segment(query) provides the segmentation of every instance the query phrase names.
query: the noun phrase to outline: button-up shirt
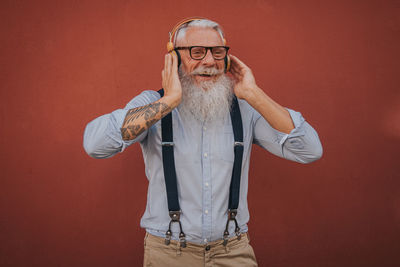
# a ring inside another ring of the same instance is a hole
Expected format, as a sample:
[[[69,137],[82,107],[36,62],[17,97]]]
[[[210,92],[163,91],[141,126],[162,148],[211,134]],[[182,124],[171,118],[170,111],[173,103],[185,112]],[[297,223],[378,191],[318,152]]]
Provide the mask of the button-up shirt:
[[[175,165],[177,176],[177,186],[180,205],[182,213],[180,218],[187,241],[201,244],[221,239],[226,225],[230,183],[234,159],[234,138],[229,111],[223,120],[217,123],[202,122],[182,115],[179,107],[172,110]],[[86,126],[84,137],[84,148],[91,157],[98,158],[107,158],[125,150],[128,146],[139,141],[142,150],[145,166],[145,173],[149,183],[147,197],[147,203],[145,212],[141,219],[141,227],[151,234],[164,237],[170,221],[168,209],[162,159],[161,136],[161,120],[156,123],[133,140],[123,141],[120,130],[128,110],[157,101],[160,97],[156,91],[144,91],[129,102],[124,109],[119,109],[95,119]],[[321,157],[322,153],[322,148],[317,132],[307,123],[299,112],[288,109],[295,128],[288,134],[280,132],[271,127],[265,119],[244,100],[238,100],[243,123],[243,138],[244,148],[237,219],[241,232],[246,232],[249,219],[249,213],[247,200],[249,167],[252,144],[256,144],[278,156],[290,160],[302,163],[309,163]],[[177,223],[172,224],[173,239],[178,240],[179,228]],[[232,221],[229,228],[230,236],[234,236],[234,224]]]

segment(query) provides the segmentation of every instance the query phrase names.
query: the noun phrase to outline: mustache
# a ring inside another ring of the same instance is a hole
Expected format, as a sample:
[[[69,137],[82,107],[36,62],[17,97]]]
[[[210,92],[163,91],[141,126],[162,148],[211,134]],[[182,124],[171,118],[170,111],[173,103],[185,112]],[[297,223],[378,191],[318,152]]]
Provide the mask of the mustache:
[[[190,75],[199,75],[203,74],[208,75],[219,75],[223,73],[225,71],[221,70],[216,69],[218,68],[212,67],[210,68],[209,66],[208,68],[206,67],[200,66],[191,72]]]

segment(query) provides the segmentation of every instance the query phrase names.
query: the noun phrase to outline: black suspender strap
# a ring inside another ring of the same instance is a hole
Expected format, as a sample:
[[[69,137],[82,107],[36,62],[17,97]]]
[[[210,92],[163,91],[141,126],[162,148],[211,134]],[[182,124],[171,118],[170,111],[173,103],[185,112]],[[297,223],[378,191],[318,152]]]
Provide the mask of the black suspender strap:
[[[240,240],[240,229],[236,220],[237,210],[239,204],[240,186],[241,171],[244,146],[243,145],[243,128],[241,115],[239,105],[236,96],[234,96],[230,115],[231,119],[234,136],[234,162],[230,186],[230,190],[228,208],[228,218],[223,236],[223,243],[225,247],[228,242],[229,231],[228,230],[230,221],[233,220],[235,224],[235,231],[236,235]]]
[[[161,119],[162,148],[162,154],[164,175],[166,187],[167,197],[168,203],[169,215],[171,219],[166,235],[165,244],[169,245],[172,236],[171,225],[174,221],[175,222],[179,223],[180,231],[179,237],[181,245],[181,247],[186,247],[186,241],[184,232],[182,230],[182,226],[180,220],[181,211],[179,203],[177,187],[177,182],[175,166],[174,157],[174,149],[172,123],[172,112],[171,112]],[[162,98],[164,94],[164,90],[160,89],[158,92]]]
[[[168,181],[166,184],[166,187],[168,199],[168,206],[170,211],[179,211],[180,209],[177,190],[177,183],[175,166],[173,149],[174,147],[173,139],[172,120],[172,113],[168,113],[161,121],[162,145],[162,153],[164,173],[166,174],[165,177]],[[163,90],[162,93],[163,96]]]
[[[177,182],[174,158],[174,149],[172,123],[172,112],[161,119],[162,150],[163,166],[167,194],[169,214],[171,219],[166,235],[165,243],[169,245],[172,236],[171,225],[174,222],[178,222],[180,229],[179,239],[182,247],[186,247],[185,235],[182,230],[180,219],[181,212],[179,202],[177,188]],[[223,236],[224,243],[222,244],[227,245],[229,233],[228,229],[230,220],[233,220],[235,224],[235,232],[239,240],[240,238],[240,229],[236,220],[237,210],[239,204],[240,186],[241,171],[243,154],[243,130],[242,119],[237,98],[234,96],[232,103],[232,108],[230,114],[234,136],[234,162],[230,186],[228,210],[228,218]],[[158,92],[162,98],[164,94],[164,90],[160,89]]]

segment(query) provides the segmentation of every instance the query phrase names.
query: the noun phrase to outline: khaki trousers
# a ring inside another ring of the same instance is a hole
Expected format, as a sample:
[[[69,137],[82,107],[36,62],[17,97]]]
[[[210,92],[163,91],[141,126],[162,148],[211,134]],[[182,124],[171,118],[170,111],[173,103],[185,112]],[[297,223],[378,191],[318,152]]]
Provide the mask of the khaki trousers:
[[[236,236],[230,239],[226,247],[222,245],[222,240],[211,242],[206,245],[201,245],[193,243],[187,242],[187,247],[181,248],[178,241],[172,240],[169,245],[165,245],[164,238],[159,237],[146,233],[144,244],[144,267],[201,267],[251,267],[258,266],[253,249],[250,245],[248,235],[247,233],[242,234],[239,241]]]

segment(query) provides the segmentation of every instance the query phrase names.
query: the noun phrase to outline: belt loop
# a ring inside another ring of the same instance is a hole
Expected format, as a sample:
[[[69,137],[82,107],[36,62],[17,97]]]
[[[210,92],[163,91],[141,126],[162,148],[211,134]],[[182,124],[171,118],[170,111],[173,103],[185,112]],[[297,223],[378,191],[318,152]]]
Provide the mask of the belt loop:
[[[225,245],[224,246],[226,253],[229,253],[230,251],[230,249],[228,245],[229,244]]]
[[[179,242],[177,242],[176,247],[176,255],[179,256],[181,255],[181,243]]]
[[[148,235],[147,231],[144,238],[144,246],[146,246],[146,242]]]

